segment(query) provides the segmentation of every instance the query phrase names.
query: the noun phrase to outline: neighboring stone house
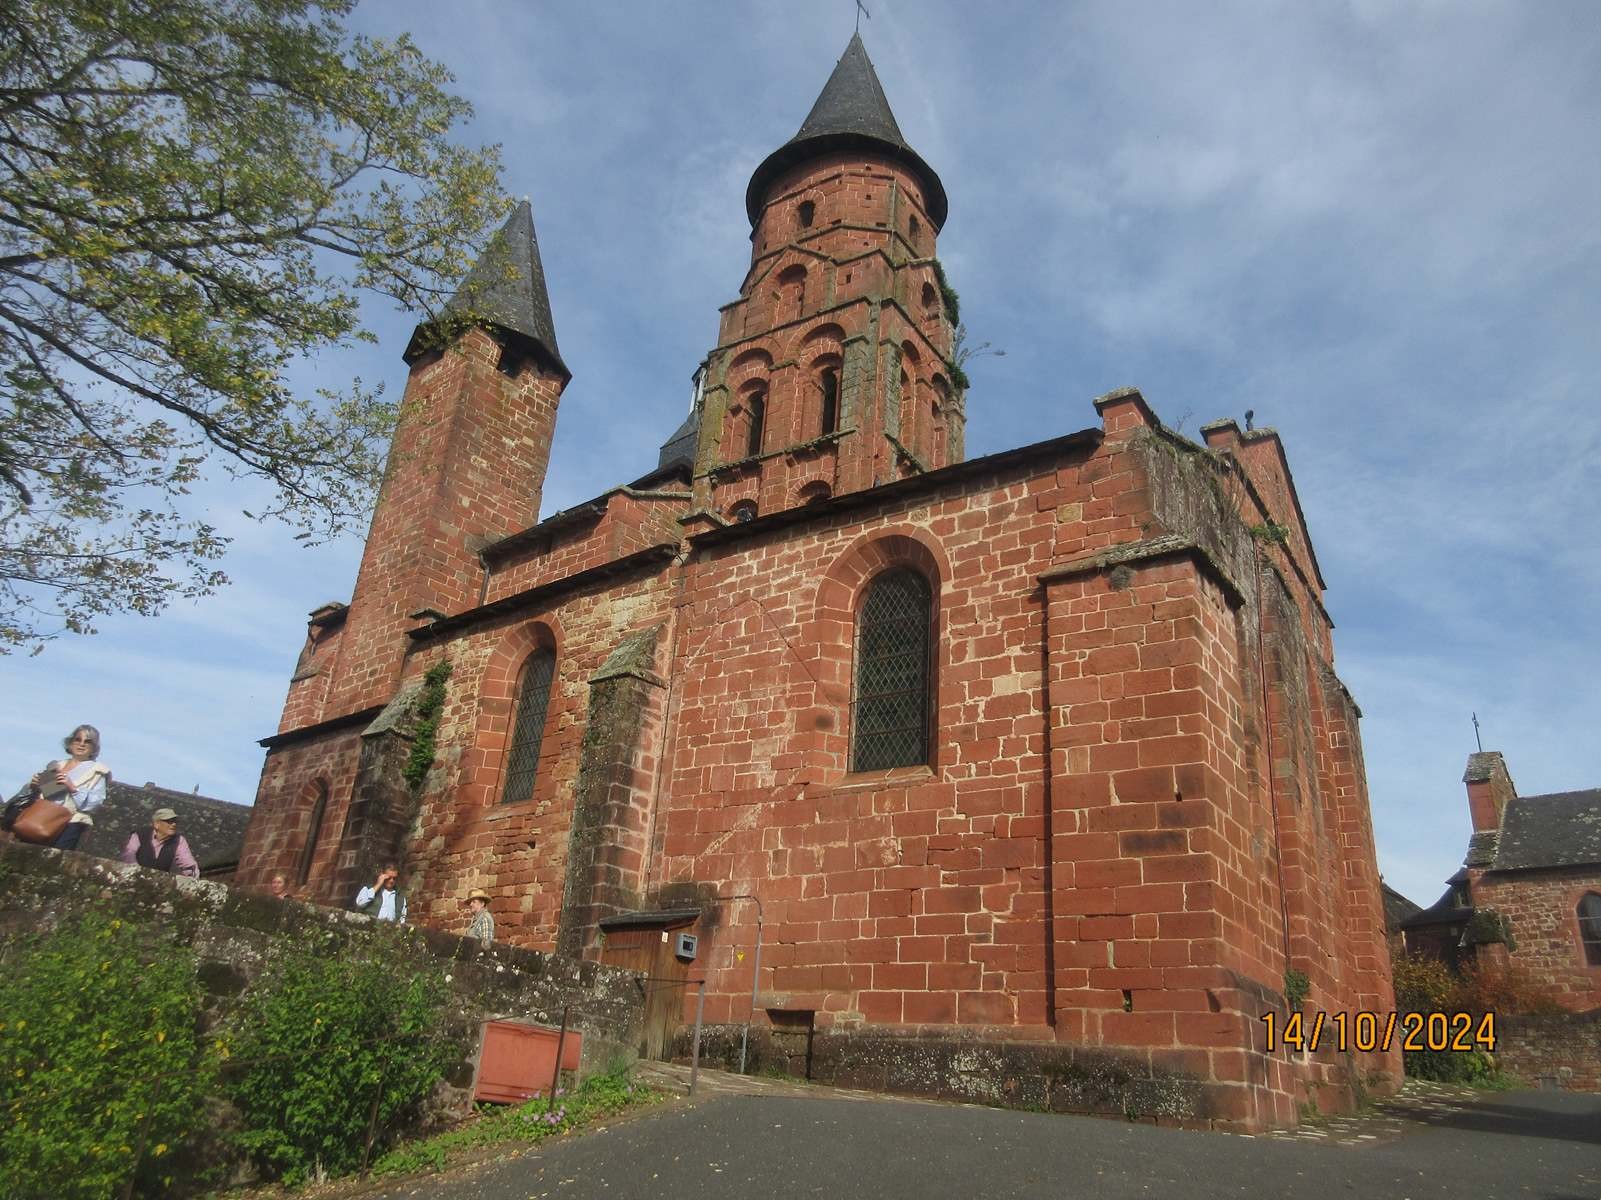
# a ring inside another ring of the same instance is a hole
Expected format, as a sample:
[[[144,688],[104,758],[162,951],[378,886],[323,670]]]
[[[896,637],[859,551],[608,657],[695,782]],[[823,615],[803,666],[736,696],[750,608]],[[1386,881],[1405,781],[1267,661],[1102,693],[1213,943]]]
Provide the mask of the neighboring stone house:
[[[1392,957],[1405,951],[1404,923],[1424,910],[1418,905],[1381,880],[1386,929],[1386,939]]]
[[[1601,1007],[1601,789],[1518,797],[1501,752],[1471,754],[1464,777],[1473,829],[1463,867],[1449,879],[1440,901],[1402,922],[1407,949],[1436,956],[1454,966],[1483,952],[1481,946],[1495,946],[1492,955],[1502,954],[1496,915],[1505,922],[1511,938],[1510,962],[1521,967],[1565,1006],[1580,1011]]]
[[[93,856],[117,859],[132,832],[150,824],[150,815],[159,808],[170,807],[178,814],[178,829],[191,848],[205,878],[227,881],[233,877],[252,812],[250,807],[210,797],[165,788],[146,782],[142,787],[111,780],[105,803],[94,813],[95,829],[81,849]]]
[[[948,208],[940,177],[904,141],[860,40],[854,37],[799,133],[758,166],[746,194],[753,258],[698,374],[690,412],[646,474],[539,522],[537,514],[559,400],[571,374],[559,352],[529,205],[518,206],[447,311],[459,321],[418,328],[398,431],[352,599],[313,611],[278,731],[271,738],[239,878],[253,884],[282,868],[324,903],[345,904],[391,855],[405,865],[414,920],[457,928],[468,889],[488,889],[499,936],[514,944],[644,967],[658,980],[648,1027],[677,1028],[685,979],[706,980],[704,1016],[715,1044],[766,1046],[822,1078],[975,1098],[1250,1128],[1295,1121],[1300,1101],[1336,1108],[1399,1077],[1399,1056],[1268,1053],[1259,1017],[1281,1006],[1287,970],[1305,972],[1314,1008],[1387,1011],[1393,1001],[1356,706],[1336,675],[1324,587],[1279,436],[1216,421],[1197,445],[1167,429],[1133,388],[1099,397],[1095,425],[975,460],[965,459],[966,381],[952,358],[954,303],[934,251]],[[425,670],[450,663],[430,773],[414,788],[405,779]]]

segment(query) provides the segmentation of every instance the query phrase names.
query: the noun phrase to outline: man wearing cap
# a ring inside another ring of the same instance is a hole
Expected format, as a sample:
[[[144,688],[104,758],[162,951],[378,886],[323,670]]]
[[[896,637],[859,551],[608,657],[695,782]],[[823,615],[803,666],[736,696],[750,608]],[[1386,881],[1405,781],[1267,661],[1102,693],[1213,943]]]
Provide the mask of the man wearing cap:
[[[122,863],[135,863],[146,868],[198,878],[200,874],[198,865],[185,839],[177,833],[177,813],[169,807],[162,807],[152,813],[151,826],[137,830],[130,836],[120,856]]]
[[[488,908],[489,896],[485,890],[478,888],[469,893],[466,902],[472,917],[466,935],[470,939],[477,939],[482,949],[487,949],[491,946],[494,936],[494,919]]]

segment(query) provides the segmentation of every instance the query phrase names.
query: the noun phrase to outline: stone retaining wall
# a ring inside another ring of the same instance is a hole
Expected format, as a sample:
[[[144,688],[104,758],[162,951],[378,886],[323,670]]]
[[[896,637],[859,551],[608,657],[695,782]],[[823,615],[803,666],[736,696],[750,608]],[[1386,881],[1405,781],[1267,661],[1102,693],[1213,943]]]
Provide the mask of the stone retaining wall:
[[[1601,1008],[1585,1013],[1533,1016],[1502,1016],[1498,1023],[1497,1063],[1504,1069],[1528,1081],[1532,1086],[1584,1092],[1601,1092]]]

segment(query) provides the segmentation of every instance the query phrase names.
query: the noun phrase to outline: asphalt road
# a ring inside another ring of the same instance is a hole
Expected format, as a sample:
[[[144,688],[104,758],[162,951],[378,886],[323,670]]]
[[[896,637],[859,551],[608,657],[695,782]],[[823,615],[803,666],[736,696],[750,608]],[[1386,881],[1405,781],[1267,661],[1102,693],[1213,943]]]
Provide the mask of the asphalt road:
[[[724,1095],[672,1107],[512,1159],[401,1185],[375,1195],[433,1200],[674,1200],[765,1200],[776,1197],[870,1197],[874,1200],[999,1197],[1179,1197],[1190,1200],[1230,1197],[1321,1197],[1576,1200],[1601,1199],[1601,1096],[1531,1092],[1493,1095],[1432,1125],[1419,1124],[1394,1141],[1331,1145],[1180,1131],[1102,1120],[895,1101],[865,1102],[816,1097]]]

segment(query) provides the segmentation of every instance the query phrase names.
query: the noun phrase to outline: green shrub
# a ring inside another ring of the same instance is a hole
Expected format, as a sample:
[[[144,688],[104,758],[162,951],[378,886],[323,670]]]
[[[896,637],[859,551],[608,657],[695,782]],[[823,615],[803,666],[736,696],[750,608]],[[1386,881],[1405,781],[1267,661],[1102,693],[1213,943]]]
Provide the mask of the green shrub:
[[[303,949],[278,962],[243,996],[230,1024],[234,1067],[228,1072],[227,1090],[243,1116],[240,1143],[266,1173],[292,1182],[355,1170],[363,1162],[368,1128],[376,1111],[375,1153],[413,1122],[452,1058],[449,1046],[434,1034],[443,1014],[447,992],[443,979],[406,961],[403,930],[386,944],[380,943],[369,959],[325,958]]]
[[[153,939],[118,920],[92,914],[68,922],[52,933],[25,940],[0,976],[0,1162],[4,1162],[5,1194],[12,1199],[88,1200],[122,1195],[131,1177],[138,1176],[138,1195],[163,1195],[172,1182],[164,1169],[200,1122],[204,1097],[214,1082],[213,1056],[202,1047],[198,1027],[201,998],[192,953],[164,939]]]

